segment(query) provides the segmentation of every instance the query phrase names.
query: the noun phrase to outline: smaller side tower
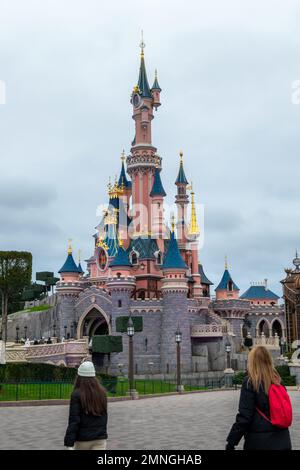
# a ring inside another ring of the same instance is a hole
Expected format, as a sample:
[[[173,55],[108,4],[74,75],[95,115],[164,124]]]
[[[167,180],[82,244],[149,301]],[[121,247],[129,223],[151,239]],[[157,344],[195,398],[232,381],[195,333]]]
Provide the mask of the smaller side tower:
[[[234,282],[228,270],[228,266],[227,257],[225,257],[225,269],[221,280],[219,284],[216,288],[215,290],[216,294],[216,300],[225,300],[238,299],[239,297],[239,288]]]
[[[166,231],[164,220],[164,198],[166,194],[165,190],[164,190],[160,176],[160,168],[157,167],[155,171],[153,184],[152,189],[150,193],[150,197],[152,198],[151,209],[151,220],[149,226],[151,229],[151,235],[157,239],[157,244],[159,249],[162,254],[164,250],[164,242]]]
[[[120,316],[129,316],[130,314],[131,297],[136,285],[135,277],[131,275],[131,265],[127,254],[120,240],[120,245],[116,256],[110,265],[111,271],[111,275],[107,281],[107,287],[111,295],[112,305],[111,327],[112,331],[112,335],[122,335],[123,351],[120,353],[112,355],[110,363],[111,372],[116,373],[118,372],[118,364],[122,363],[122,364],[127,365],[128,361],[128,337],[126,332],[124,333],[117,332],[116,327],[116,319]]]
[[[188,290],[186,273],[187,267],[180,253],[175,235],[175,223],[172,224],[171,236],[168,249],[164,258],[164,262],[162,267],[164,276],[162,283],[163,304],[163,308],[161,332],[161,372],[164,374],[174,374],[176,371],[176,350],[175,333],[178,328],[182,334],[181,353],[181,363],[183,372],[189,372],[192,370],[190,324],[188,314],[188,301],[187,296]]]
[[[59,336],[62,337],[67,333],[71,333],[71,325],[76,321],[75,304],[79,294],[83,291],[83,287],[80,277],[81,279],[82,274],[75,262],[72,253],[71,239],[69,240],[68,253],[65,263],[59,271],[60,279],[56,285],[56,290],[58,297],[58,312],[59,332]]]

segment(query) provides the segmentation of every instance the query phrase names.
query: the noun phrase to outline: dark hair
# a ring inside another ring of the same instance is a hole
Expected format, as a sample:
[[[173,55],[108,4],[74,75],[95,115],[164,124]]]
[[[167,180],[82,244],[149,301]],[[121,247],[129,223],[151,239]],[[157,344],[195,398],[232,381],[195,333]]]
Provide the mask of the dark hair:
[[[101,385],[96,377],[87,377],[77,376],[74,387],[74,390],[78,390],[80,394],[80,398],[82,407],[85,413],[90,415],[99,416],[107,414],[107,397],[105,389]]]

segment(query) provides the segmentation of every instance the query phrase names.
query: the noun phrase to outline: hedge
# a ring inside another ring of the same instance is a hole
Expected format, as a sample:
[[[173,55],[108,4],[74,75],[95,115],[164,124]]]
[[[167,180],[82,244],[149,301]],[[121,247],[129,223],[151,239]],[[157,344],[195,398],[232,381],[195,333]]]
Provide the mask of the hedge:
[[[74,381],[77,373],[77,369],[63,366],[57,366],[49,364],[39,363],[9,363],[0,365],[0,382],[15,381],[19,382],[20,381]]]
[[[123,333],[127,332],[127,325],[129,320],[129,316],[120,316],[116,318],[116,331],[119,332]],[[140,332],[143,331],[143,317],[137,316],[132,316],[133,325],[136,332]]]
[[[43,382],[51,382],[55,381],[70,382],[68,383],[74,382],[77,375],[77,369],[69,367],[40,363],[9,363],[0,365],[0,382],[28,382],[32,381]],[[109,389],[111,387],[115,389],[118,377],[106,374],[96,374],[105,388]]]
[[[296,380],[295,376],[291,376],[290,373],[289,366],[285,365],[281,365],[283,366],[277,366],[276,369],[279,374],[281,378],[281,383],[286,386],[295,385],[296,385]],[[236,384],[242,384],[245,377],[246,377],[247,373],[245,372],[238,372],[234,375],[233,379],[233,383]]]
[[[122,336],[99,335],[98,337],[97,335],[92,337],[92,352],[95,353],[102,353],[107,354],[115,352],[123,352]]]

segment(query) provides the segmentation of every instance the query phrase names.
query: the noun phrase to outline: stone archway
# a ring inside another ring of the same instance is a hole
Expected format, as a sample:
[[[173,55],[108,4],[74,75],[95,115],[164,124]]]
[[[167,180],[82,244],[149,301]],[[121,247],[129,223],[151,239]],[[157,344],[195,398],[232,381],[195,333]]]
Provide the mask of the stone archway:
[[[280,320],[279,319],[275,319],[272,323],[271,328],[272,326],[272,336],[276,336],[275,335],[276,332],[279,338],[283,337],[283,333],[284,329],[282,324]]]
[[[89,336],[90,339],[92,335],[111,334],[111,328],[109,316],[96,304],[94,304],[89,306],[81,316],[78,323],[77,330],[77,339],[80,339],[84,336]]]
[[[264,319],[261,319],[257,325],[256,329],[257,331],[257,336],[260,337],[263,332],[266,337],[268,337],[270,336],[271,329],[270,331],[270,325],[268,321]]]

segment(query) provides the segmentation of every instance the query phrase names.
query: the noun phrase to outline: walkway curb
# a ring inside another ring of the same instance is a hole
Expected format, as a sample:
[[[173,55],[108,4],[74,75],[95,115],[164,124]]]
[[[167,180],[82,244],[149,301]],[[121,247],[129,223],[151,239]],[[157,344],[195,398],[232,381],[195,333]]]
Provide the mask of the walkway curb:
[[[51,400],[47,400],[9,401],[0,401],[0,407],[10,407],[33,406],[46,406],[69,405],[70,400],[60,399],[62,400],[55,399]],[[236,390],[233,388],[215,388],[217,389],[203,390],[196,390],[179,392],[175,392],[155,394],[139,395],[138,400],[151,398],[172,396],[181,395],[186,395],[198,393],[221,392],[221,391]],[[108,402],[114,402],[127,401],[134,400],[130,397],[126,396],[119,397],[108,397]]]

